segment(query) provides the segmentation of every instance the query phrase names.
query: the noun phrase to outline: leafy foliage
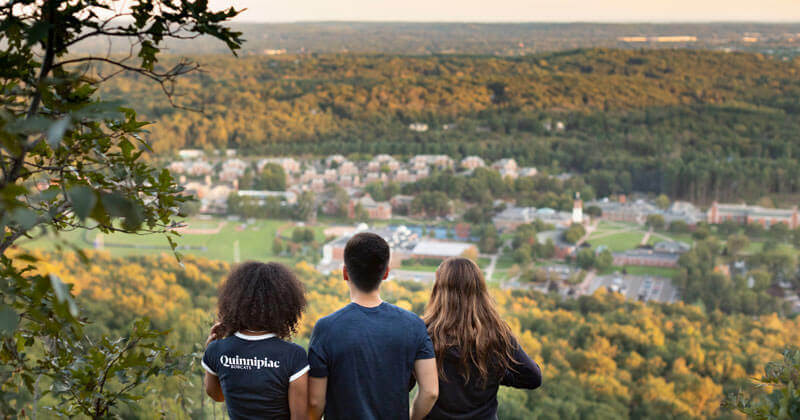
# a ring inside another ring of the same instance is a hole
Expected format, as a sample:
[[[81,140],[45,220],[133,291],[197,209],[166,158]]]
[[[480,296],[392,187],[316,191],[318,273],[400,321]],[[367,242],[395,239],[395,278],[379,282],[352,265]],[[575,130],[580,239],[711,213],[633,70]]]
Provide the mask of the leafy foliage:
[[[787,319],[774,314],[761,315],[725,314],[695,305],[643,303],[624,300],[619,294],[603,292],[574,299],[523,291],[491,289],[501,313],[526,351],[543,366],[544,387],[533,391],[501,391],[501,409],[507,419],[599,417],[606,418],[724,418],[732,414],[719,408],[724,396],[746,386],[768,361],[778,358],[782,349],[800,344],[800,319]],[[183,353],[199,352],[213,318],[216,288],[230,269],[229,264],[186,256],[182,267],[169,255],[113,259],[105,252],[90,252],[95,267],[83,266],[75,254],[41,258],[48,263],[44,270],[64,273],[64,281],[72,283],[80,303],[93,319],[104,320],[90,327],[114,336],[140,315],[151,314],[153,327],[172,330],[159,340]],[[200,401],[202,369],[196,366],[179,379],[159,378],[147,386],[155,391],[137,403],[136,412],[122,412],[133,417],[153,418],[163,408],[173,416],[209,417],[212,408]],[[294,340],[305,346],[315,321],[348,303],[346,286],[336,272],[326,277],[302,261],[293,268],[306,286],[309,305]],[[430,286],[416,282],[386,282],[381,289],[383,299],[421,314],[430,296]]]
[[[100,84],[121,72],[131,72],[155,82],[170,99],[175,78],[197,69],[197,64],[183,59],[164,69],[158,61],[159,46],[165,39],[210,35],[235,50],[241,44],[239,34],[221,25],[238,13],[232,9],[221,12],[209,11],[207,2],[143,0],[126,7],[112,0],[50,1],[23,0],[0,4],[0,100],[0,225],[0,264],[3,275],[0,299],[3,372],[0,378],[2,414],[14,416],[36,408],[39,398],[46,393],[56,399],[46,406],[56,415],[83,415],[95,418],[108,417],[120,402],[129,402],[138,397],[131,391],[154,375],[172,371],[159,361],[168,350],[154,341],[159,335],[140,321],[118,341],[105,337],[91,339],[82,331],[87,319],[81,318],[69,288],[62,283],[57,272],[35,274],[36,258],[12,250],[18,239],[44,233],[78,229],[97,229],[103,232],[149,233],[170,231],[184,198],[168,171],[155,169],[142,157],[152,149],[142,136],[145,123],[139,120],[135,111],[118,102],[104,102],[95,95]],[[131,55],[122,57],[71,54],[74,44],[97,36],[131,40]],[[91,65],[103,62],[106,73],[91,73]],[[40,380],[52,385],[49,391],[41,393]]]
[[[769,362],[765,367],[765,374],[761,379],[756,381],[758,385],[773,389],[770,393],[753,399],[741,392],[725,401],[726,405],[734,407],[751,418],[759,420],[776,419],[791,419],[800,417],[800,350],[794,349],[786,349],[783,354],[783,360]]]

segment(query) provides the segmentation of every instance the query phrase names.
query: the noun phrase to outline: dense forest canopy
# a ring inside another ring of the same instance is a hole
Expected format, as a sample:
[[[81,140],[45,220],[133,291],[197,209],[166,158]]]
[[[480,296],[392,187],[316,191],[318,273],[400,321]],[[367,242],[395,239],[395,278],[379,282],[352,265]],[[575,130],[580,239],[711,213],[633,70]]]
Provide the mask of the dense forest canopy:
[[[657,48],[684,47],[706,49],[730,48],[751,51],[771,50],[775,53],[797,54],[793,47],[797,41],[796,34],[800,33],[800,24],[750,23],[746,22],[726,23],[669,23],[655,24],[633,23],[534,23],[354,22],[302,22],[298,23],[240,23],[231,25],[236,31],[241,31],[247,42],[243,47],[243,53],[260,54],[269,51],[335,53],[345,52],[407,54],[435,54],[439,53],[517,55],[577,48],[600,47],[627,48]],[[201,39],[192,41],[170,41],[166,44],[174,54],[204,54],[225,53],[224,48]],[[618,40],[629,36],[640,37],[673,36],[695,36],[696,41],[675,43],[639,42],[631,43]],[[110,49],[105,39],[76,45],[78,50],[103,54]],[[128,45],[111,42],[113,52],[128,53]]]
[[[103,95],[123,98],[157,122],[149,136],[156,151],[165,155],[185,147],[213,149],[231,147],[258,154],[390,153],[394,154],[443,153],[458,157],[475,153],[489,159],[513,156],[521,163],[555,171],[596,172],[596,178],[612,178],[610,192],[651,191],[696,200],[755,198],[766,193],[796,193],[800,187],[800,167],[797,162],[800,126],[800,62],[753,54],[682,50],[618,50],[596,49],[559,52],[512,58],[479,56],[299,55],[272,57],[206,57],[208,72],[181,80],[176,87],[179,104],[205,111],[201,114],[171,107],[163,98],[160,89],[135,76],[116,77],[104,87]],[[407,128],[414,121],[428,124],[429,130],[421,133]]]
[[[529,354],[543,366],[545,387],[534,391],[502,389],[500,396],[500,419],[615,418],[733,418],[732,414],[719,407],[723,397],[741,388],[750,389],[750,379],[761,374],[766,361],[779,359],[782,348],[800,343],[800,318],[784,319],[774,314],[761,316],[729,315],[686,304],[648,304],[626,301],[620,295],[602,292],[572,300],[539,293],[493,289],[492,293],[502,315]],[[187,257],[180,266],[171,255],[113,258],[102,252],[90,252],[91,265],[84,265],[74,253],[51,258],[40,255],[46,262],[37,268],[43,273],[58,273],[72,286],[83,308],[94,321],[90,328],[94,334],[120,334],[136,317],[149,316],[155,327],[172,332],[164,337],[164,343],[186,355],[185,379],[169,376],[151,384],[149,397],[137,403],[136,410],[140,417],[154,417],[162,409],[177,418],[199,418],[214,411],[209,401],[202,402],[201,369],[196,364],[206,331],[214,315],[216,288],[230,268],[227,263]],[[306,285],[309,306],[294,341],[305,345],[316,320],[347,304],[346,284],[335,274],[325,277],[303,261],[293,268]],[[383,299],[421,314],[430,296],[429,286],[414,282],[387,282],[382,289]]]

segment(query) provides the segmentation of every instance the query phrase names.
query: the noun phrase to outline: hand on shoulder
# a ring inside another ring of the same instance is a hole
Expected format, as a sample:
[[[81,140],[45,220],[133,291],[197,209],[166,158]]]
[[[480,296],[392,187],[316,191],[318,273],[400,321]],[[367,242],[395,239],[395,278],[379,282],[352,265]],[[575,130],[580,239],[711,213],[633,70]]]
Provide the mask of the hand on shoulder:
[[[205,344],[206,348],[213,341],[218,339],[220,334],[220,331],[222,327],[222,323],[220,322],[216,322],[211,328]]]

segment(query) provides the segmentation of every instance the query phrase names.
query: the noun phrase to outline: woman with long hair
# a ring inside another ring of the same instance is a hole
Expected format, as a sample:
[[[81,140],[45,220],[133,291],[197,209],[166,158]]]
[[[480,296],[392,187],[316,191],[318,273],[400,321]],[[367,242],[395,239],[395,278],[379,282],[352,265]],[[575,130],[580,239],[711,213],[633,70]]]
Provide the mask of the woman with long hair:
[[[540,368],[523,350],[514,337],[509,327],[501,318],[488,291],[482,271],[474,262],[465,258],[457,257],[445,260],[438,268],[432,294],[423,318],[434,346],[439,376],[439,397],[428,418],[433,419],[495,419],[497,415],[497,393],[500,385],[529,389],[541,386],[542,377]]]

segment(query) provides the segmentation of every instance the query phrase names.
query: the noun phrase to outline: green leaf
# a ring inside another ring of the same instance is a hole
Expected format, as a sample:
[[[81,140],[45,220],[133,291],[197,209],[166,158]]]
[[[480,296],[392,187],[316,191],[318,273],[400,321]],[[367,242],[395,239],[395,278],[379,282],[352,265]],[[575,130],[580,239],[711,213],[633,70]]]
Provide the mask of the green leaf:
[[[108,194],[102,194],[101,199],[103,205],[108,214],[113,217],[122,217],[128,214],[132,203],[121,194],[116,192]]]
[[[52,149],[56,149],[60,143],[66,131],[70,125],[70,117],[64,117],[55,122],[51,124],[47,132],[47,142]]]
[[[9,306],[4,304],[0,304],[0,335],[11,335],[16,329],[19,323],[19,315]]]
[[[33,45],[45,40],[47,36],[50,23],[46,21],[36,21],[30,28],[27,32],[27,45]]]
[[[37,220],[37,214],[33,211],[29,210],[25,208],[16,208],[11,214],[11,220],[20,226],[20,230],[27,230],[31,228],[36,224]]]
[[[73,210],[80,219],[83,220],[89,216],[97,203],[97,197],[95,193],[91,188],[81,185],[71,187],[68,193],[68,197]]]
[[[59,277],[51,273],[49,276],[51,284],[57,299],[61,303],[67,302],[70,314],[74,317],[78,317],[78,309],[76,304],[73,299],[68,285],[61,281]]]

